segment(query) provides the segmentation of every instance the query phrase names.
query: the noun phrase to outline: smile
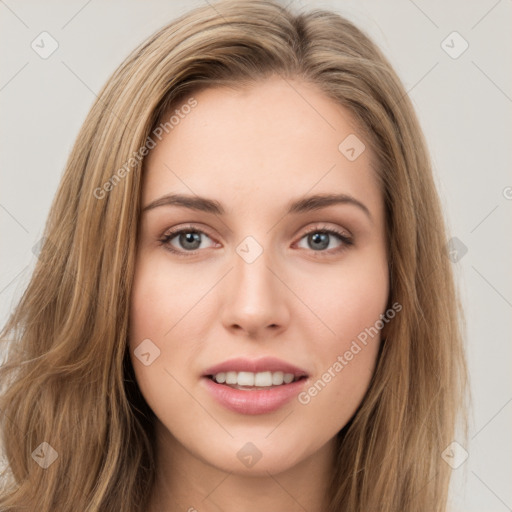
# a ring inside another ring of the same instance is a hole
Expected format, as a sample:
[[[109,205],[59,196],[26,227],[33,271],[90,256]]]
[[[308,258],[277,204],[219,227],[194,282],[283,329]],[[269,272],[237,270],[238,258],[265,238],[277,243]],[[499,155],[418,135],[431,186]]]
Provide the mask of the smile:
[[[292,373],[285,373],[282,371],[265,371],[256,373],[244,371],[239,372],[233,371],[220,372],[210,377],[219,384],[224,384],[237,389],[247,389],[247,390],[273,387],[291,383],[300,378]]]

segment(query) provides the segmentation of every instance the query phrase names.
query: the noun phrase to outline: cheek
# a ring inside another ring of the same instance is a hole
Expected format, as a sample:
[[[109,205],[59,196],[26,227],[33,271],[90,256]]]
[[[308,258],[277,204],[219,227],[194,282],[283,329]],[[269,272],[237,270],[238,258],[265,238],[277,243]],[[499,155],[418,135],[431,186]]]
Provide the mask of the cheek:
[[[381,314],[385,313],[389,292],[388,268],[386,259],[383,251],[375,251],[360,258],[357,254],[352,259],[347,259],[346,264],[333,269],[329,272],[317,273],[306,281],[302,287],[302,294],[323,324],[321,325],[323,342],[321,346],[326,348],[329,353],[347,350],[352,340],[357,338],[360,334],[363,339],[364,333],[376,324]]]
[[[173,326],[178,323],[185,313],[184,309],[187,302],[187,288],[177,272],[173,274],[154,258],[141,259],[137,263],[130,302],[129,343],[130,356],[138,385],[148,405],[160,419],[170,403],[179,408],[190,408],[190,400],[177,383],[183,379],[178,375],[178,382],[172,377],[176,374],[174,366],[187,367],[186,354],[172,346],[173,334],[181,328],[181,324],[173,330]]]
[[[363,399],[373,374],[380,344],[380,334],[383,324],[381,319],[387,304],[389,289],[388,271],[386,259],[379,253],[375,253],[373,258],[354,266],[347,265],[344,269],[337,269],[330,275],[321,280],[315,279],[308,282],[304,290],[310,300],[311,308],[323,322],[319,323],[316,318],[309,324],[310,336],[312,340],[316,340],[314,350],[319,364],[315,368],[315,375],[309,386],[299,398],[299,402],[310,410],[320,423],[334,431],[344,425],[351,417]]]
[[[130,339],[133,344],[147,337],[162,340],[172,337],[168,333],[173,327],[193,306],[206,291],[207,280],[198,278],[192,283],[194,276],[189,273],[171,268],[165,261],[165,254],[160,257],[141,257],[137,263],[132,292],[130,308]]]
[[[142,257],[137,262],[130,303],[129,340],[130,353],[136,374],[142,381],[147,380],[149,375],[154,375],[156,368],[164,369],[167,355],[164,343],[166,336],[176,322],[180,308],[179,304],[184,302],[183,296],[186,292],[186,288],[177,279],[164,269],[158,260]],[[138,348],[142,343],[146,344],[148,349],[143,352],[151,352],[150,363],[146,367],[144,359],[137,360],[137,354]],[[180,289],[180,293],[175,292]]]
[[[136,343],[145,338],[159,337],[163,327],[162,322],[165,316],[165,311],[167,307],[172,312],[172,304],[168,304],[168,301],[173,299],[171,293],[166,297],[164,292],[166,283],[162,274],[157,278],[158,272],[152,274],[141,269],[135,276],[130,307],[130,343]]]

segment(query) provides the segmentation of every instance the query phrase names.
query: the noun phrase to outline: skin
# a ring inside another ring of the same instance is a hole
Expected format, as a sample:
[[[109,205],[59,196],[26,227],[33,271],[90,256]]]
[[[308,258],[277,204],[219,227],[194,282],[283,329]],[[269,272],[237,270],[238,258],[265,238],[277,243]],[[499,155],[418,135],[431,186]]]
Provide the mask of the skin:
[[[324,510],[328,477],[332,470],[335,435],[349,421],[365,396],[375,366],[381,335],[376,335],[306,406],[295,399],[271,414],[245,415],[223,408],[207,391],[200,376],[211,366],[237,356],[253,359],[272,355],[306,370],[310,376],[304,390],[320,379],[364,329],[374,325],[386,308],[389,289],[384,206],[372,164],[374,156],[366,140],[366,150],[354,161],[349,161],[337,148],[349,134],[358,134],[352,115],[311,84],[274,77],[243,89],[211,88],[194,95],[199,104],[155,146],[146,159],[142,196],[142,208],[168,193],[184,193],[218,200],[227,212],[222,216],[177,206],[161,206],[142,212],[133,293],[131,298],[130,353],[141,392],[157,417],[156,431],[157,479],[147,511],[225,511]],[[366,205],[371,217],[353,204],[337,204],[305,213],[285,214],[289,201],[320,193],[347,193]],[[173,228],[190,227],[205,232],[197,249],[178,235],[166,244],[184,255],[172,254],[159,240]],[[307,233],[308,228],[338,229],[353,239],[353,245],[346,245],[334,235],[328,235],[320,250]],[[248,235],[254,238],[264,251],[253,263],[247,263],[235,250]],[[148,337],[161,353],[148,367],[134,356],[134,349]],[[250,468],[241,463],[236,453],[249,441],[261,452],[261,459]]]

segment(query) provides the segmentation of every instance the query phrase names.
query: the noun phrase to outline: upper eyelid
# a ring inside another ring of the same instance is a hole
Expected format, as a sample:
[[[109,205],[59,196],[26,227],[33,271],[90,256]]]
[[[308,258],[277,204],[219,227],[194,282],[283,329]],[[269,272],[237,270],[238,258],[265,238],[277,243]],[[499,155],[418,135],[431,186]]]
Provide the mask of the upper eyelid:
[[[339,235],[338,231],[341,231],[343,236],[345,236],[348,238],[352,238],[353,236],[350,231],[349,231],[345,228],[337,227],[339,228],[334,228],[327,226],[322,227],[319,225],[323,223],[318,223],[318,224],[306,229],[306,230],[303,234],[303,236],[311,232],[322,231],[331,231]]]
[[[211,240],[216,238],[210,235],[207,229],[201,228],[191,225],[186,225],[184,226],[175,228],[171,228],[164,231],[161,237],[166,237],[171,235],[175,236],[183,232],[196,232],[207,235]]]
[[[192,258],[202,253],[207,249],[216,249],[215,244],[219,244],[216,238],[211,236],[206,230],[193,225],[177,227],[166,230],[159,240],[160,244],[167,250],[176,255],[176,257]],[[293,245],[298,243],[312,232],[321,231],[328,232],[339,240],[341,244],[338,248],[327,251],[313,251],[315,261],[320,261],[323,259],[342,254],[352,246],[354,246],[355,241],[353,236],[348,230],[348,234],[344,233],[346,229],[339,226],[335,228],[331,228],[320,222],[306,229],[299,238],[294,237]],[[171,241],[182,232],[193,232],[193,231],[207,236],[213,242],[214,246],[190,251],[172,246]]]
[[[344,228],[338,227],[337,229],[322,224],[324,223],[319,222],[303,231],[299,239],[300,240],[312,232],[323,231],[332,232],[334,235],[344,237],[352,241],[353,236],[349,231]],[[171,239],[184,232],[196,232],[205,235],[213,241],[219,243],[215,236],[210,235],[207,229],[201,228],[194,225],[185,225],[185,226],[169,229],[164,232],[160,238],[167,238]],[[194,251],[186,251],[190,253]]]
[[[202,233],[207,235],[214,239],[215,237],[210,235],[207,228],[199,227],[196,225],[191,224],[172,228],[168,228],[163,232],[162,236],[166,236],[168,234],[175,234],[179,233],[183,231],[194,231]],[[352,237],[351,233],[348,229],[340,227],[337,228],[329,227],[327,223],[318,222],[313,224],[315,225],[306,228],[305,233],[312,231],[318,230],[322,230],[343,231],[347,237]]]

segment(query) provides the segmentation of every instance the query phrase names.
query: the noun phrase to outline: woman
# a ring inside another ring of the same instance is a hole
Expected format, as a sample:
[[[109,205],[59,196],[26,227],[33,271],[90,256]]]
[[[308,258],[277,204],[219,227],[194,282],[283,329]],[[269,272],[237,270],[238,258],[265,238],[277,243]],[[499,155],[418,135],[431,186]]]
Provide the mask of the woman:
[[[2,372],[2,432],[11,483],[0,499],[2,510],[172,511],[177,510],[446,511],[450,471],[441,454],[451,444],[467,387],[460,308],[445,245],[446,233],[423,136],[407,94],[385,57],[362,32],[337,14],[324,11],[296,14],[270,1],[222,2],[192,11],[159,31],[133,52],[108,81],[82,127],[50,214],[38,265],[22,299],[2,335],[12,341]]]

